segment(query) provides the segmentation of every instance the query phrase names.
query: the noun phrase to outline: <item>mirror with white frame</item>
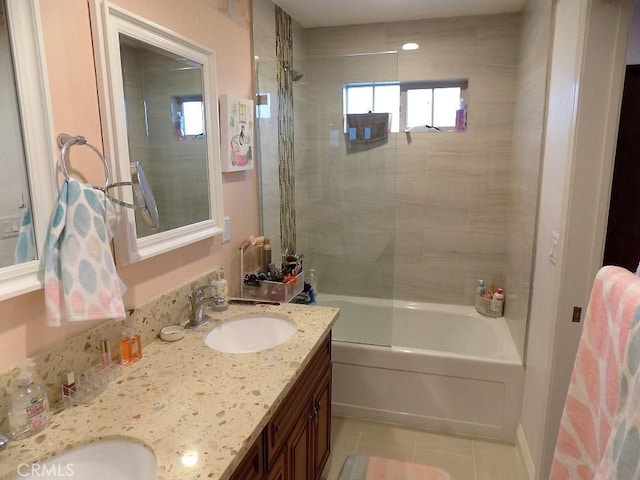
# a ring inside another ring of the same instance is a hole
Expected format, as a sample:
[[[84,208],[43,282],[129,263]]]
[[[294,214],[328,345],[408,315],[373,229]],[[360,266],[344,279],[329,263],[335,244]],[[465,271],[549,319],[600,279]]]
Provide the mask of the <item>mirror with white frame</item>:
[[[0,100],[3,106],[0,134],[2,145],[0,152],[0,162],[3,174],[0,180],[0,300],[29,292],[42,287],[39,271],[46,233],[56,194],[55,175],[55,163],[57,154],[51,114],[39,9],[37,0],[0,0]]]
[[[120,182],[130,181],[130,163],[139,161],[143,166],[158,207],[159,227],[155,229],[148,227],[137,212],[131,211],[122,212],[115,238],[116,261],[122,266],[222,233],[222,186],[219,147],[215,60],[214,52],[178,34],[103,0],[93,0],[91,11],[98,69],[99,86],[106,154]],[[121,189],[118,196],[129,203],[132,199],[130,189]]]

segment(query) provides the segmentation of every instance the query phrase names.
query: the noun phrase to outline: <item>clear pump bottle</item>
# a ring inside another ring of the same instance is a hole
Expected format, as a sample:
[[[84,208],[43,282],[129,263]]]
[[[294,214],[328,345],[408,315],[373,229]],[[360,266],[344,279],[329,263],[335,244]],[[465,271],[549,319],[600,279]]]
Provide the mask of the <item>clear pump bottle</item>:
[[[9,433],[12,439],[22,439],[33,435],[43,430],[48,426],[50,419],[50,412],[48,396],[42,385],[33,381],[32,374],[27,371],[22,371],[17,380],[17,388],[10,401],[8,418],[10,431]]]

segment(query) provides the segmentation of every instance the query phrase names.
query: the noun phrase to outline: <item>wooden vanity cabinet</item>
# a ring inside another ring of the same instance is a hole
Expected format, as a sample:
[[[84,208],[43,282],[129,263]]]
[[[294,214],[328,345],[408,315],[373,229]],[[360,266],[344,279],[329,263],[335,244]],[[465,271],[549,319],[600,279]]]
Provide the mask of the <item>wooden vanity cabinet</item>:
[[[247,453],[232,475],[230,479],[239,480],[260,480],[264,478],[265,471],[264,462],[264,447],[263,436],[261,435]]]
[[[290,391],[265,428],[261,436],[231,476],[231,480],[253,480],[257,479],[278,480],[318,480],[330,454],[331,420],[331,363],[330,358],[331,348],[329,334]],[[260,464],[255,459],[256,449],[262,449],[264,456],[261,471]]]

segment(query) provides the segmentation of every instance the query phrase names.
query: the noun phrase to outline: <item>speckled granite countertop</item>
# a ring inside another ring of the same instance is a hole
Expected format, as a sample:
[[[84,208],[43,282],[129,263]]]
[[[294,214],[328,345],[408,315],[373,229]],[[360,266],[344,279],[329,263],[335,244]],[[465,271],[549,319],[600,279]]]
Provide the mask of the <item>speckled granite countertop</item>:
[[[106,438],[125,438],[135,440],[152,448],[157,458],[159,480],[210,479],[228,478],[259,434],[337,318],[338,309],[287,304],[279,306],[233,306],[224,313],[211,312],[212,321],[186,333],[185,339],[172,343],[156,340],[143,349],[143,358],[135,364],[123,367],[123,377],[86,405],[68,408],[53,416],[51,424],[45,431],[28,439],[11,442],[9,448],[0,454],[0,478],[5,479],[15,475],[18,465],[50,457],[71,447]],[[217,321],[224,321],[246,312],[274,312],[285,316],[297,322],[298,330],[290,340],[280,345],[257,353],[231,354],[214,351],[204,344],[204,338]],[[198,459],[193,467],[185,466],[181,460],[186,455]]]

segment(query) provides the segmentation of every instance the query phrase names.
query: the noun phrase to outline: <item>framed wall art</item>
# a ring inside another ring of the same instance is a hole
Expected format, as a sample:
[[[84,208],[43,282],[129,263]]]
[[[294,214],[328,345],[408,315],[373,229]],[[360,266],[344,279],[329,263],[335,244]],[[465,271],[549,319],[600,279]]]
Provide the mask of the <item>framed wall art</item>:
[[[249,170],[254,168],[253,134],[254,120],[254,110],[253,101],[223,94],[220,98],[220,129],[222,146],[221,151],[222,172],[229,172]]]

